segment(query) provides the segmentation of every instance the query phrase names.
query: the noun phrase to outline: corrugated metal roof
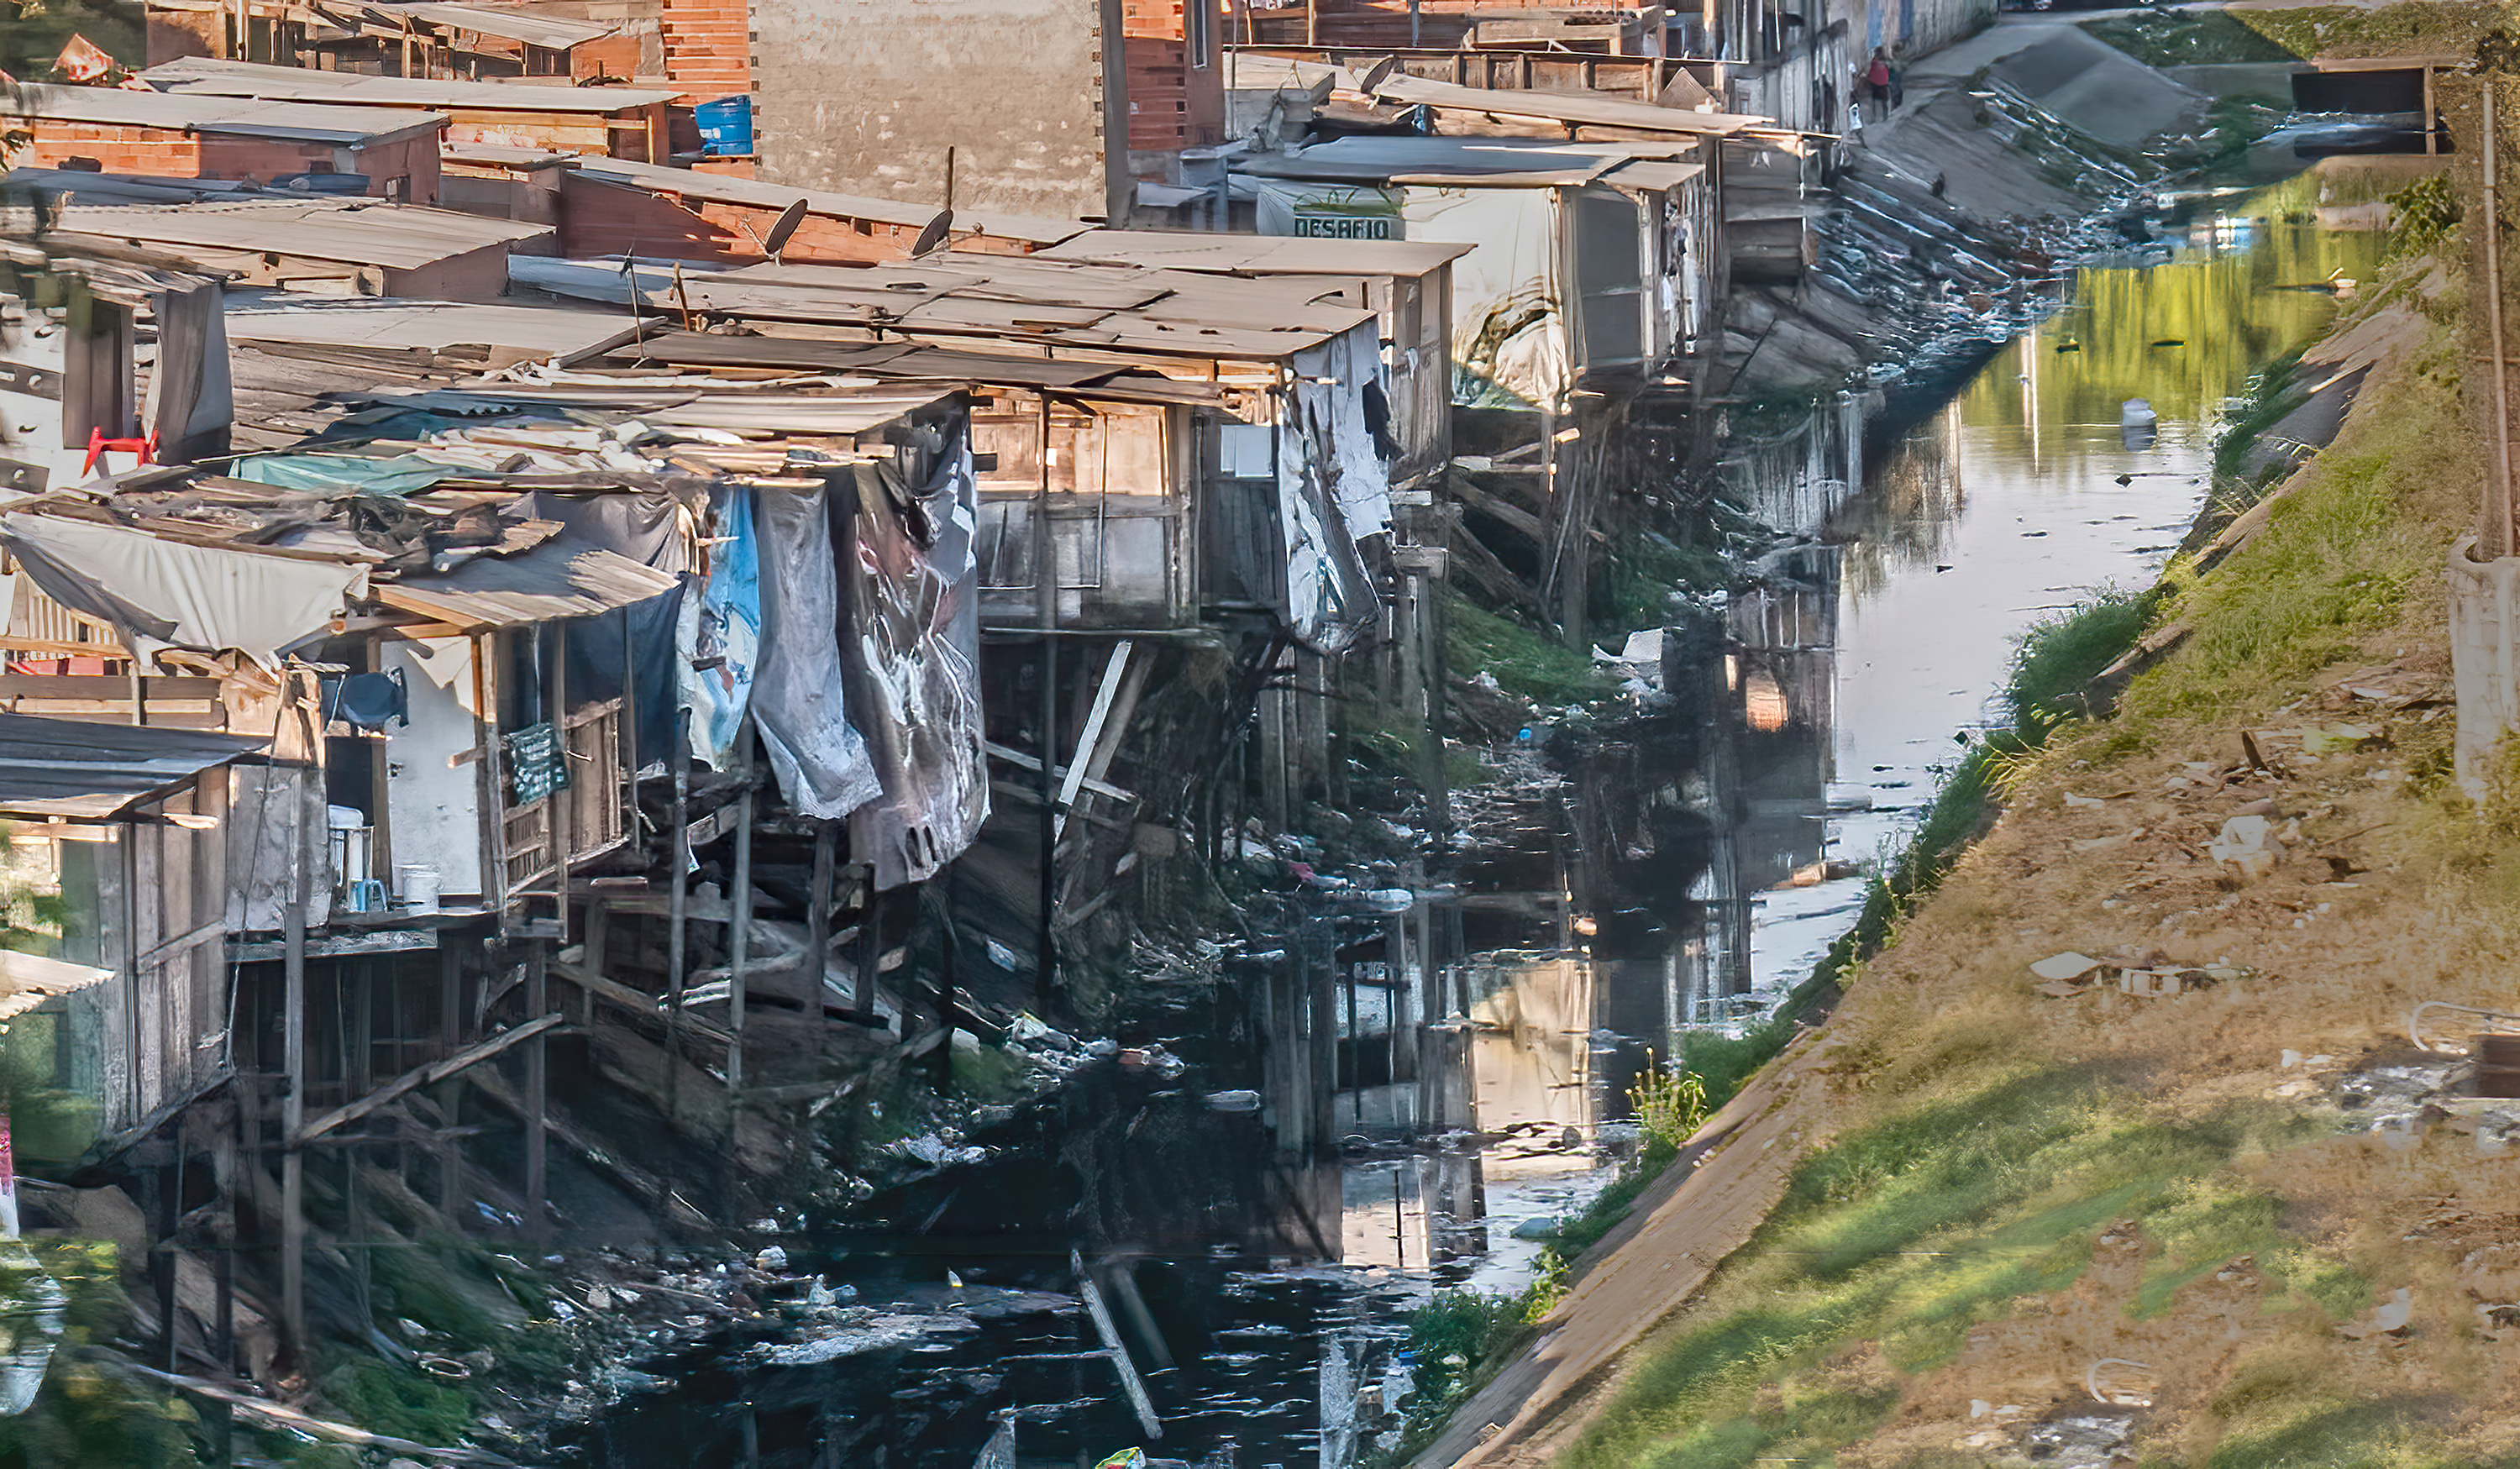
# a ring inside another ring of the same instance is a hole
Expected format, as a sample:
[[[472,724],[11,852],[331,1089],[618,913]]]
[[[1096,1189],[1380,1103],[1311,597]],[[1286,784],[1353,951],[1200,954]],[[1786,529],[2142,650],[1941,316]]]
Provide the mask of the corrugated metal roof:
[[[619,27],[587,21],[573,20],[516,7],[460,4],[445,0],[385,0],[363,8],[390,15],[408,16],[443,28],[463,30],[514,40],[548,49],[562,50],[616,33]]]
[[[0,814],[103,819],[178,787],[201,773],[264,748],[264,741],[221,734],[126,725],[109,725],[0,712]]]
[[[180,96],[121,88],[20,85],[0,103],[7,116],[36,120],[48,119],[200,133],[264,137],[366,147],[443,127],[446,117],[419,107],[393,112],[368,107],[322,106],[253,97],[207,94]]]
[[[1269,274],[1420,277],[1474,248],[1468,245],[1430,242],[1322,240],[1209,232],[1094,229],[1041,252],[1043,256],[1218,274]]]
[[[764,437],[794,435],[840,437],[869,432],[950,396],[951,388],[861,387],[857,390],[806,393],[707,377],[617,377],[589,372],[555,373],[531,382],[480,381],[443,389],[342,392],[342,398],[468,416],[514,411],[525,407],[560,407],[639,419],[658,427],[706,427]]]
[[[1159,377],[1106,363],[1011,356],[902,342],[845,342],[815,338],[750,334],[740,335],[677,332],[645,340],[618,353],[616,360],[664,363],[677,366],[772,368],[800,372],[859,374],[893,380],[919,380],[1071,392],[1085,397],[1206,404],[1221,400],[1221,391],[1213,385]]]
[[[1322,143],[1291,153],[1260,156],[1236,162],[1238,171],[1260,176],[1372,184],[1415,180],[1493,187],[1542,187],[1581,185],[1608,170],[1616,160],[1596,153],[1535,139],[1358,136]]]
[[[1774,126],[1774,119],[1761,115],[1696,111],[1598,94],[1517,89],[1482,89],[1416,77],[1403,72],[1392,75],[1375,88],[1374,97],[1381,101],[1586,125],[1608,126],[1694,135],[1728,136],[1756,128]]]
[[[936,211],[896,201],[782,185],[723,174],[587,156],[570,164],[575,172],[592,182],[689,199],[780,211],[801,198],[811,215],[919,227],[925,225]],[[1065,221],[984,211],[957,210],[955,228],[991,237],[1046,245],[1069,238],[1090,228],[1081,221]]]
[[[1372,312],[1336,301],[1334,285],[1297,276],[1241,278],[1033,256],[1006,257],[955,253],[874,267],[761,266],[687,281],[681,290],[651,292],[654,305],[669,309],[687,294],[694,309],[740,316],[860,327],[917,335],[1003,337],[1067,345],[1245,360],[1277,360],[1374,319]]]
[[[1626,187],[1662,192],[1681,186],[1703,175],[1707,171],[1702,164],[1641,159],[1622,164],[1605,177],[1604,181],[1616,187]]]
[[[640,324],[619,314],[563,308],[441,302],[382,297],[329,297],[281,292],[230,291],[227,298],[226,325],[230,340],[363,347],[384,350],[422,348],[439,352],[469,346],[510,350],[565,363],[608,351],[637,336]]]
[[[449,140],[441,145],[440,156],[444,162],[481,166],[535,169],[560,166],[581,156],[562,150],[470,141]]]
[[[371,596],[380,602],[473,631],[588,616],[645,601],[674,590],[678,578],[616,554],[562,537],[517,556],[476,558],[442,576],[411,577],[371,587]]]
[[[0,1021],[27,1012],[50,1000],[92,987],[113,977],[114,971],[14,951],[0,951]]]
[[[417,268],[484,247],[550,234],[552,228],[421,206],[358,200],[303,200],[283,198],[264,200],[236,200],[174,205],[89,206],[74,203],[61,211],[55,228],[66,233],[162,245],[181,253],[184,247],[263,252],[405,269]]]
[[[680,94],[671,90],[616,87],[588,87],[517,81],[470,81],[378,76],[196,57],[162,63],[140,73],[141,79],[166,93],[193,96],[215,95],[333,103],[350,106],[423,107],[443,110],[609,113],[669,101]]]
[[[100,204],[182,203],[209,198],[253,198],[240,180],[201,179],[109,173],[72,169],[22,167],[8,171],[5,184],[85,203]]]

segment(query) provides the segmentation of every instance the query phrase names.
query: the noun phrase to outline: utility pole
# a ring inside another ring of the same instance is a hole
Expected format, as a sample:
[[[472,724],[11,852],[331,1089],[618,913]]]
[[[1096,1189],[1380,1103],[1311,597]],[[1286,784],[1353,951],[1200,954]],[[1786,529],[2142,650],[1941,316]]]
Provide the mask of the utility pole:
[[[2490,74],[2482,79],[2483,187],[2483,238],[2485,257],[2491,373],[2494,392],[2495,475],[2482,508],[2481,541],[2491,559],[2520,554],[2520,497],[2513,482],[2510,400],[2508,394],[2498,193],[2498,175],[2502,147],[2498,119],[2498,80]]]

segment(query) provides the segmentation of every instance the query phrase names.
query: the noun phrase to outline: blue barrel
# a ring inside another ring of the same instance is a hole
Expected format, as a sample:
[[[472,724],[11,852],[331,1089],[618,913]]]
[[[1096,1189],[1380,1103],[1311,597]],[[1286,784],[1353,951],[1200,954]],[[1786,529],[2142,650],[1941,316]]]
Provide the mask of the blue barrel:
[[[693,110],[704,152],[707,156],[752,156],[753,150],[752,98],[748,95],[735,95],[699,104]]]

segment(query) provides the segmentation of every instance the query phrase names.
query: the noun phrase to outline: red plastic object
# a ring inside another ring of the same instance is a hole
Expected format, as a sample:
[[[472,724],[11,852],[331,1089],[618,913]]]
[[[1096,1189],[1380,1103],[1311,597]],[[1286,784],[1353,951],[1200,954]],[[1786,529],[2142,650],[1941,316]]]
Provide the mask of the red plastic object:
[[[92,475],[100,459],[108,452],[135,454],[139,466],[154,464],[158,441],[155,431],[142,438],[105,438],[100,428],[92,428],[81,476]]]

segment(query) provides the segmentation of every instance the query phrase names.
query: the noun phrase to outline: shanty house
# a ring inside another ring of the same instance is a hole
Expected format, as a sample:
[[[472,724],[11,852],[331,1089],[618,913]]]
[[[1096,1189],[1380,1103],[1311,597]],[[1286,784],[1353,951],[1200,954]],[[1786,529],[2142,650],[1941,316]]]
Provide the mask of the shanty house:
[[[1704,165],[1663,155],[1696,150],[1692,142],[1668,151],[1649,144],[1562,145],[1505,138],[1354,137],[1247,160],[1263,234],[1318,238],[1457,243],[1474,247],[1452,263],[1452,351],[1457,402],[1562,409],[1579,386],[1654,378],[1697,347],[1710,329],[1723,270],[1714,242],[1713,187]]]
[[[658,162],[670,156],[668,105],[677,95],[671,90],[519,81],[501,82],[366,75],[205,58],[187,58],[149,67],[140,78],[170,97],[229,97],[350,109],[426,109],[446,118],[445,141],[544,148]]]
[[[194,268],[220,273],[232,283],[324,293],[479,300],[498,298],[507,290],[509,251],[518,242],[549,237],[547,229],[434,208],[325,199],[238,200],[176,205],[100,206],[80,202],[74,187],[53,226],[65,245],[141,244]]]
[[[764,245],[784,210],[802,202],[803,216],[782,248],[782,258],[801,262],[871,263],[903,260],[939,212],[935,207],[797,188],[719,173],[606,158],[583,157],[569,161],[559,177],[558,212],[562,253],[572,258],[618,255],[732,263],[764,259]],[[1018,254],[1038,249],[1084,230],[1083,223],[967,210],[955,211],[947,236],[962,250]]]
[[[1336,300],[1373,310],[1380,325],[1388,395],[1376,384],[1371,395],[1380,401],[1398,451],[1387,467],[1391,486],[1399,490],[1442,471],[1452,457],[1451,267],[1471,245],[1439,242],[1343,241],[1221,233],[1093,230],[1045,250],[1045,256],[1233,277],[1297,277],[1336,286]]]
[[[258,99],[248,94],[183,96],[120,88],[22,85],[13,88],[0,106],[10,126],[27,133],[27,143],[11,156],[12,166],[68,167],[121,173],[275,182],[341,174],[366,180],[360,193],[399,202],[434,203],[438,193],[438,147],[447,116],[416,106],[358,108]]]
[[[66,1164],[112,1150],[229,1076],[230,971],[221,944],[226,932],[229,766],[261,750],[262,740],[182,730],[81,722],[0,711],[0,824],[5,824],[12,952],[0,953],[0,1009],[13,1138],[21,1155]]]
[[[1362,552],[1390,528],[1389,465],[1400,450],[1372,400],[1391,401],[1375,316],[1340,299],[1337,283],[1307,276],[1236,278],[1030,257],[1017,259],[953,253],[881,267],[759,266],[686,280],[646,293],[652,310],[751,327],[759,337],[670,336],[637,351],[666,361],[773,364],[799,371],[865,371],[1010,385],[1028,395],[973,410],[983,621],[1012,626],[1187,627],[1217,605],[1279,613],[1296,638],[1328,649],[1345,645],[1370,622],[1378,604]],[[924,361],[899,355],[919,346],[941,350]]]

